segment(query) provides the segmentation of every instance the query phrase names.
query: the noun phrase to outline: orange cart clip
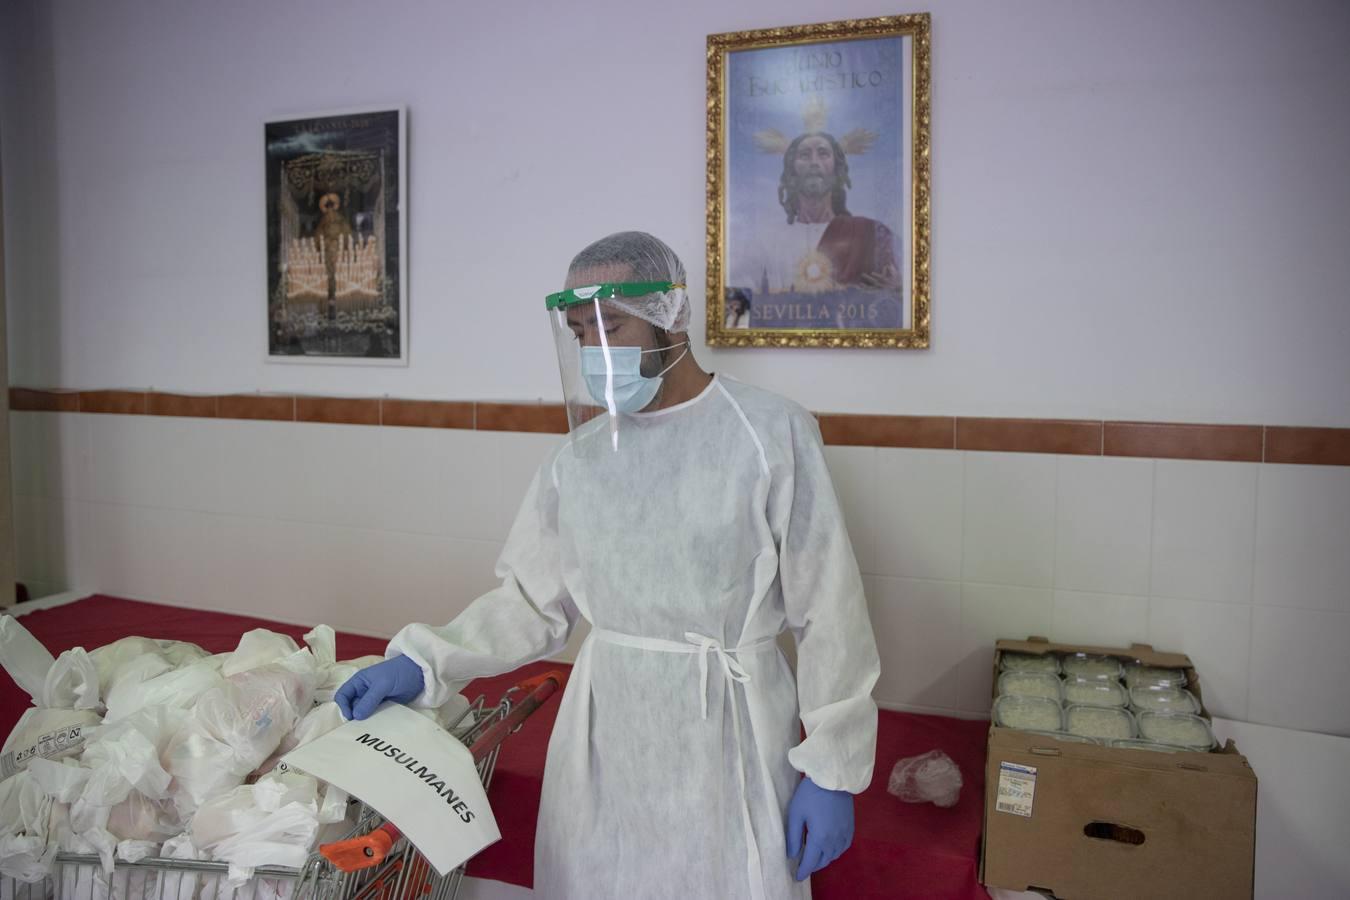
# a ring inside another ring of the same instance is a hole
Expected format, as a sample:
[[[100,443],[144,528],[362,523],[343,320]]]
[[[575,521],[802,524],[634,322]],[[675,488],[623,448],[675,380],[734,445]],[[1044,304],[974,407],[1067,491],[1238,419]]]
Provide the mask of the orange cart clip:
[[[354,872],[380,864],[400,837],[402,833],[391,823],[386,823],[367,834],[342,841],[321,845],[320,853],[342,872]]]

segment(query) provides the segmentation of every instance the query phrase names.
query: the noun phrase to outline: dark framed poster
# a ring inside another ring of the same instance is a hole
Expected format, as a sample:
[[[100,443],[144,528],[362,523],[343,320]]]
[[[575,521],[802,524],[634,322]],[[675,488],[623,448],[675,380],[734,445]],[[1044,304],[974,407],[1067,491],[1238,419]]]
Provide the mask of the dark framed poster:
[[[408,365],[407,248],[405,189],[406,157],[405,109],[395,108],[336,112],[290,118],[265,123],[267,246],[267,360],[278,362],[374,365]]]

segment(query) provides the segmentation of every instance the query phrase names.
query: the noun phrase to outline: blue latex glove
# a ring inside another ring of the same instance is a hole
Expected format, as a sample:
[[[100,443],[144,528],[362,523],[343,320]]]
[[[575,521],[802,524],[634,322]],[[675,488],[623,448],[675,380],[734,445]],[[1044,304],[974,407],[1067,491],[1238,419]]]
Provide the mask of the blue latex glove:
[[[334,697],[344,718],[348,720],[369,718],[385,700],[406,704],[421,694],[424,688],[424,677],[421,667],[405,655],[399,655],[360,670],[345,682]]]
[[[854,818],[853,795],[847,792],[822,789],[807,778],[802,778],[788,806],[786,844],[788,859],[800,859],[795,879],[802,881],[837,859],[851,844],[854,833]],[[803,853],[803,827],[806,831],[805,848]]]

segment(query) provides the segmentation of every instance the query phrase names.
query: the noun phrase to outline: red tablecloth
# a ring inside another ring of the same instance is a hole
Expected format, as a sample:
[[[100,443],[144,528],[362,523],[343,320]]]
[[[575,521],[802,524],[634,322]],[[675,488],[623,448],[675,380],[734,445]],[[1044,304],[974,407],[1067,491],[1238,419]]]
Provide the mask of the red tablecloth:
[[[852,848],[812,881],[816,900],[839,898],[989,900],[977,881],[978,846],[982,815],[985,723],[883,711],[879,720],[876,778],[856,803],[856,835]],[[248,617],[186,609],[96,595],[68,605],[26,614],[19,621],[55,654],[76,645],[92,649],[128,635],[191,641],[214,653],[232,650],[243,632],[260,626],[300,639],[307,628]],[[524,886],[531,886],[534,839],[545,755],[558,704],[551,700],[504,743],[489,795],[503,838],[470,863],[469,874]],[[966,783],[958,803],[953,809],[903,803],[886,793],[887,778],[895,760],[936,748],[946,751],[960,766]],[[494,702],[511,685],[558,665],[539,662],[506,676],[476,681],[464,692],[471,697],[481,693]],[[8,677],[0,671],[0,734],[7,734],[30,700]],[[337,643],[339,659],[383,652],[385,640],[339,633]]]

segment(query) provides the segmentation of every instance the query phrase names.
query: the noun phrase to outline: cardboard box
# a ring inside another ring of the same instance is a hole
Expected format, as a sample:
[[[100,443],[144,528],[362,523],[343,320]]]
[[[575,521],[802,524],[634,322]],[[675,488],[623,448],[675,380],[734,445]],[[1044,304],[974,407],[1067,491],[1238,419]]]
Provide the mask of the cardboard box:
[[[1247,898],[1253,894],[1257,776],[1232,742],[1212,753],[1166,753],[1065,742],[991,724],[988,740],[981,880],[986,886],[1017,890],[1037,890],[1070,900],[1102,898]],[[1003,652],[1041,653],[1090,652],[1186,671],[1190,689],[1204,705],[1200,679],[1188,657],[1137,644],[1127,649],[1060,644],[1034,637],[1024,641],[997,641],[994,671]]]

